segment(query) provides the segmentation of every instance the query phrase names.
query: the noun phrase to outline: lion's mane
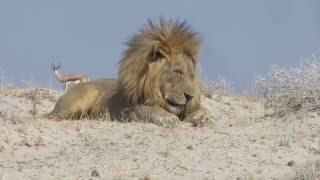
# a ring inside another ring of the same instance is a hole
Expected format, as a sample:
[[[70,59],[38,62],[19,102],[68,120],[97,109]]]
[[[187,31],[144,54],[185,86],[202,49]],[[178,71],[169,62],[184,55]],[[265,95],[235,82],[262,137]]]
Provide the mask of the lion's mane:
[[[153,106],[160,106],[164,105],[164,100],[160,91],[159,75],[163,72],[165,63],[171,63],[167,61],[159,61],[156,57],[159,52],[169,57],[175,54],[183,53],[191,58],[195,67],[197,64],[197,57],[199,53],[201,41],[199,35],[190,28],[185,22],[175,21],[170,21],[166,22],[161,18],[159,23],[155,23],[150,20],[148,22],[140,32],[131,37],[127,43],[128,49],[124,52],[124,56],[120,62],[120,67],[118,75],[119,84],[121,89],[126,96],[129,103],[133,105],[138,104],[145,104]],[[194,83],[194,88],[200,89],[200,84],[197,78]]]

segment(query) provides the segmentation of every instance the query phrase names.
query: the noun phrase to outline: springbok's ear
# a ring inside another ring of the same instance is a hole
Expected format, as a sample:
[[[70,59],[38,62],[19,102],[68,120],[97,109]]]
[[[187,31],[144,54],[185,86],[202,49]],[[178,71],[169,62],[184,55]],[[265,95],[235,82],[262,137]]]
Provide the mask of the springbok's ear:
[[[170,51],[168,47],[163,45],[158,46],[154,47],[152,53],[151,52],[151,57],[152,61],[160,60],[161,59],[168,59]]]
[[[57,67],[60,71],[61,68],[61,64],[62,63],[58,62]]]

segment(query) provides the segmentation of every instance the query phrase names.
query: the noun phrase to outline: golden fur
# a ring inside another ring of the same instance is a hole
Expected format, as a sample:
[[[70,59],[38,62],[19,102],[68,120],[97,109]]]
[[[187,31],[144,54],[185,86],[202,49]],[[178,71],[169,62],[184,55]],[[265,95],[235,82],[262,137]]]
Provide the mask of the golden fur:
[[[165,21],[162,18],[158,24],[151,21],[137,34],[132,37],[127,43],[128,47],[121,61],[117,80],[99,80],[77,85],[59,99],[54,110],[50,113],[51,117],[68,118],[78,118],[85,114],[92,117],[103,114],[107,111],[114,117],[118,119],[122,117],[124,111],[129,111],[129,117],[134,114],[137,119],[149,119],[149,121],[168,127],[173,126],[182,120],[195,121],[200,121],[199,116],[207,122],[210,119],[208,111],[200,107],[201,83],[198,77],[197,67],[199,50],[201,42],[198,34],[192,30],[185,22],[174,21]],[[176,83],[171,82],[173,78],[176,79]],[[179,68],[179,72],[175,72],[177,68]],[[169,102],[169,98],[174,99]]]
[[[170,21],[166,23],[162,18],[159,25],[149,21],[147,26],[138,34],[132,37],[127,44],[129,48],[125,51],[124,56],[120,63],[119,78],[120,85],[124,92],[128,97],[131,103],[135,104],[146,103],[149,105],[163,105],[164,102],[160,92],[159,76],[162,72],[165,61],[154,66],[151,65],[147,66],[149,62],[154,60],[152,56],[156,56],[156,53],[160,51],[164,51],[165,55],[169,56],[180,53],[186,54],[192,57],[193,62],[195,67],[197,64],[197,58],[200,48],[200,40],[198,34],[192,31],[190,27],[184,22],[174,22]],[[198,88],[199,84],[196,80],[194,84],[194,88]]]

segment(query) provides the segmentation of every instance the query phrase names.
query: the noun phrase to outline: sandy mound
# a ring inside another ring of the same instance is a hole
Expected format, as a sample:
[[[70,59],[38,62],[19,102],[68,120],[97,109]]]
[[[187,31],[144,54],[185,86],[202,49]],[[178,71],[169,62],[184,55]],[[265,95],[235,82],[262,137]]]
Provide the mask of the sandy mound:
[[[53,108],[55,100],[59,97],[60,93],[49,89],[40,89],[38,93],[37,114],[34,118],[32,114],[33,108],[29,90],[13,89],[0,93],[0,179],[125,179],[244,179],[270,179],[275,178],[283,179],[295,174],[298,170],[319,157],[320,151],[320,116],[316,113],[310,113],[302,119],[296,117],[278,118],[264,116],[264,112],[259,102],[251,100],[242,96],[226,96],[214,95],[211,99],[203,98],[203,105],[209,108],[215,119],[214,127],[196,128],[187,123],[182,123],[178,128],[168,129],[147,123],[126,123],[97,120],[62,121],[58,122],[38,117]]]

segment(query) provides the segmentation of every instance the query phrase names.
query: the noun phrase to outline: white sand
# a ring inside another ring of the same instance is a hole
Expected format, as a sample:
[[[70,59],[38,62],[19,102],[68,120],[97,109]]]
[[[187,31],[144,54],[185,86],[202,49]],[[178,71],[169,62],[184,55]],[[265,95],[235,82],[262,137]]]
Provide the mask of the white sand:
[[[210,99],[204,98],[203,105],[209,108],[216,120],[213,127],[196,128],[187,123],[182,123],[178,128],[168,129],[148,123],[132,123],[110,122],[98,120],[85,120],[73,121],[67,120],[59,122],[47,119],[35,118],[30,114],[32,107],[30,100],[26,98],[23,89],[15,89],[0,93],[0,180],[29,179],[147,179],[155,180],[172,179],[226,179],[259,178],[268,179],[277,178],[281,179],[295,173],[296,169],[319,157],[320,151],[320,116],[316,113],[310,113],[303,119],[292,117],[280,119],[265,116],[259,102],[251,101],[241,96],[214,96]],[[58,92],[50,90],[40,90],[39,115],[50,111],[54,105],[54,101],[60,96]],[[294,161],[293,167],[287,165],[289,161]]]

